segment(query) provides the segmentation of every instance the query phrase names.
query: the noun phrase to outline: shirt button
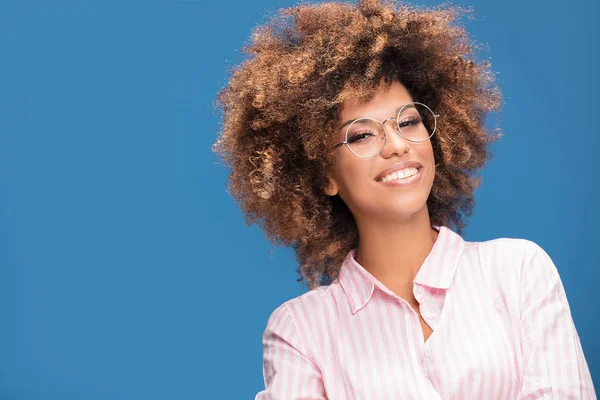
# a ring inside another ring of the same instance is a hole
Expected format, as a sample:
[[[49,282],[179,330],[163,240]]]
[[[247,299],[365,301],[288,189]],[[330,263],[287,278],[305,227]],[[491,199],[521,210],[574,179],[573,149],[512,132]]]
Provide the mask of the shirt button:
[[[424,290],[422,287],[418,287],[416,291],[415,298],[420,301],[423,298]]]
[[[431,349],[427,349],[426,351],[426,355],[429,359],[430,358],[432,357],[432,353]]]
[[[426,312],[426,315],[425,315],[427,319],[433,319],[435,316],[435,312],[431,311]]]

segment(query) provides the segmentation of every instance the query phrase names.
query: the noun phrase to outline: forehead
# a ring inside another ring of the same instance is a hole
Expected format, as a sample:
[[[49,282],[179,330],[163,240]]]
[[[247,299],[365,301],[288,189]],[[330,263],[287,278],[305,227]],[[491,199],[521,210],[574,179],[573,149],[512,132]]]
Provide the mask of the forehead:
[[[342,122],[348,119],[357,118],[366,115],[372,116],[375,118],[382,117],[386,117],[388,113],[392,113],[397,109],[399,105],[413,101],[412,97],[406,87],[398,81],[394,79],[387,89],[382,81],[372,97],[366,101],[362,99],[363,95],[359,89],[350,89],[346,90],[340,111],[339,116]]]
[[[365,101],[365,92],[358,89],[347,89],[343,94],[342,106],[339,113],[339,122],[338,127],[340,130],[351,123],[354,119],[367,116],[381,121],[389,117],[396,117],[400,107],[405,104],[414,101],[406,87],[395,79],[387,88],[382,80],[372,96]]]

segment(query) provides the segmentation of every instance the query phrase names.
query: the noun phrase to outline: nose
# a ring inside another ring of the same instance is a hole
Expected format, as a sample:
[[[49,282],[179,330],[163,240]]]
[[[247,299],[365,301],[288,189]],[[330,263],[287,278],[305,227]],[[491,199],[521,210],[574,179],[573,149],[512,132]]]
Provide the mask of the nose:
[[[401,155],[407,151],[410,147],[410,143],[401,136],[398,130],[397,123],[394,118],[387,118],[383,123],[384,130],[386,130],[386,142],[382,151],[381,155],[386,158],[390,157],[394,153]]]

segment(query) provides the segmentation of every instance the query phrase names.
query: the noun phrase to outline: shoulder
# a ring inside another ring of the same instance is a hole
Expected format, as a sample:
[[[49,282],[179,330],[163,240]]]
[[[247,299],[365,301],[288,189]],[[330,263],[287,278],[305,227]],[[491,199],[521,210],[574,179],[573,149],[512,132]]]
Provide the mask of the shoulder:
[[[333,284],[319,287],[285,301],[276,307],[271,313],[269,320],[284,319],[296,319],[300,316],[297,314],[305,314],[317,311],[317,309],[322,308],[334,298],[340,289],[338,283],[334,282]]]
[[[464,251],[465,255],[477,258],[481,265],[489,267],[499,267],[504,269],[513,268],[520,270],[523,265],[527,264],[532,257],[541,254],[547,254],[542,247],[535,242],[528,239],[503,237],[479,242],[469,242],[465,241],[465,247]]]
[[[550,258],[544,249],[534,241],[522,238],[514,238],[503,237],[479,242],[465,242],[461,264],[462,276],[469,275],[469,279],[473,279],[473,273],[482,278],[478,281],[492,293],[504,302],[511,302],[518,297],[524,286],[529,282],[535,281],[535,276],[541,274],[552,275],[556,273],[556,269]]]
[[[277,306],[271,313],[267,322],[267,330],[289,329],[293,329],[301,336],[306,337],[311,336],[318,332],[329,329],[333,323],[334,317],[350,307],[342,289],[338,281],[334,281],[332,284],[316,288],[296,297],[290,299]]]
[[[526,239],[500,238],[480,243],[478,250],[486,264],[485,268],[490,278],[491,286],[500,287],[503,294],[517,302],[519,315],[537,305],[551,305],[558,300],[561,307],[569,307],[560,273],[555,263],[546,250],[536,242]]]

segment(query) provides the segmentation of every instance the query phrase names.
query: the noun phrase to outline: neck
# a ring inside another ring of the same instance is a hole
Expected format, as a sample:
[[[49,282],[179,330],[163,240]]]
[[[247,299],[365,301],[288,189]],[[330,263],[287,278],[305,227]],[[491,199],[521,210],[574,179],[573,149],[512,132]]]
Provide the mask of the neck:
[[[366,223],[357,222],[359,234],[359,243],[356,255],[356,261],[387,287],[398,294],[402,293],[412,297],[412,290],[413,282],[421,266],[433,247],[438,234],[431,226],[427,206],[409,219],[401,221],[376,221],[370,220]]]

